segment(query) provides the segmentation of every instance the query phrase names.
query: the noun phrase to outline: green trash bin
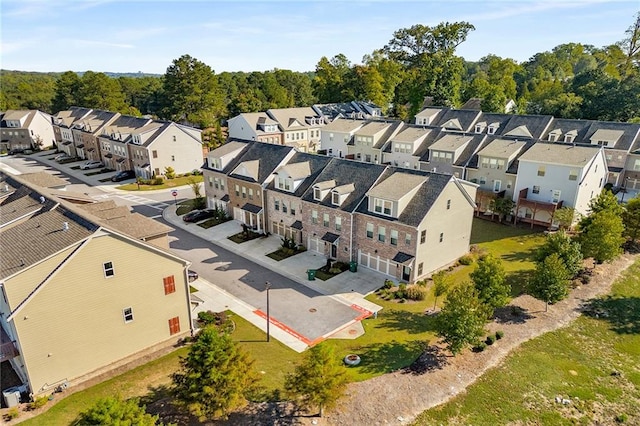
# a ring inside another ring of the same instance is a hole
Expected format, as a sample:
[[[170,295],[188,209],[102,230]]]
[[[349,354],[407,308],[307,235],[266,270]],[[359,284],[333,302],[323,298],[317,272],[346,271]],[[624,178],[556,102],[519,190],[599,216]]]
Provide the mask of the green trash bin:
[[[316,271],[312,269],[308,269],[310,270],[307,270],[308,278],[309,281],[311,281],[315,280],[315,275]]]
[[[357,262],[355,261],[351,261],[349,267],[350,272],[357,272]]]

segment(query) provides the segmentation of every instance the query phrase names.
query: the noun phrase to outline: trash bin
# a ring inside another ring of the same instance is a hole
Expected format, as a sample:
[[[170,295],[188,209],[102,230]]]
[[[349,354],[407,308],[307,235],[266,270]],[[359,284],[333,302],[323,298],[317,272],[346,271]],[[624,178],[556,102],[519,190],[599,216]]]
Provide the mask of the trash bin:
[[[357,262],[355,261],[351,261],[349,265],[349,268],[350,272],[357,272]]]
[[[315,280],[315,275],[316,271],[312,269],[308,269],[310,270],[307,270],[308,280],[311,281]]]

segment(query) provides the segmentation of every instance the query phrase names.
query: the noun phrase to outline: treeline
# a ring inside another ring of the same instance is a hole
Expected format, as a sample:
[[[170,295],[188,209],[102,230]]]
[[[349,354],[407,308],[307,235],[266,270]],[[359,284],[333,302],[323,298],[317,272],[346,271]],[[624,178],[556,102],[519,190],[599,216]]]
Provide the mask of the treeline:
[[[69,71],[58,75],[22,72],[2,71],[2,91],[0,95],[0,109],[36,108],[53,113],[73,105],[117,111],[134,115],[145,114],[206,127],[243,112],[357,100],[369,101],[381,106],[386,114],[402,119],[409,119],[420,110],[426,97],[431,97],[433,105],[459,107],[469,98],[482,98],[482,111],[502,113],[509,99],[516,101],[516,113],[547,114],[565,118],[595,119],[613,121],[640,121],[640,13],[619,43],[599,48],[578,43],[562,44],[547,52],[539,53],[523,63],[489,54],[477,62],[466,62],[454,53],[475,28],[468,22],[442,23],[433,27],[418,25],[396,31],[386,45],[365,56],[360,64],[354,64],[343,54],[320,58],[314,72],[302,73],[279,69],[263,72],[216,73],[207,65],[188,55],[175,59],[162,76],[120,76],[112,78],[105,74],[89,71],[81,74]]]

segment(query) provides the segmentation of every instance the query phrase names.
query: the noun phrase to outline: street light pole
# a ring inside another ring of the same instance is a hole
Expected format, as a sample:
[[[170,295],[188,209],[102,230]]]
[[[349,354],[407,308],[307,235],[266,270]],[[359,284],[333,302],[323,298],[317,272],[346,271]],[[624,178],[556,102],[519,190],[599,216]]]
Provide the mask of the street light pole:
[[[271,285],[271,283],[267,281],[265,284],[266,292],[266,316],[267,322],[266,326],[267,342],[270,342],[270,321],[269,300],[269,292]]]

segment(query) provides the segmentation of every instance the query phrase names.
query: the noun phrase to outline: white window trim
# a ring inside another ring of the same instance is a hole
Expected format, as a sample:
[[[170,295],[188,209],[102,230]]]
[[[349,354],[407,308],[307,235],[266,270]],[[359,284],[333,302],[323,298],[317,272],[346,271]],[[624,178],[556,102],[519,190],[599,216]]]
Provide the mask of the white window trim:
[[[110,261],[108,262],[103,262],[103,273],[105,278],[112,278],[114,275],[115,277],[115,269],[113,264],[114,263]],[[107,275],[107,271],[109,270],[113,273],[111,275]],[[107,264],[111,264],[111,268],[107,268]]]
[[[134,316],[132,307],[127,307],[122,310],[124,322],[127,323],[133,322],[135,318]],[[130,311],[129,315],[131,316],[131,319],[127,319],[127,315],[128,316],[126,312],[128,310]]]

